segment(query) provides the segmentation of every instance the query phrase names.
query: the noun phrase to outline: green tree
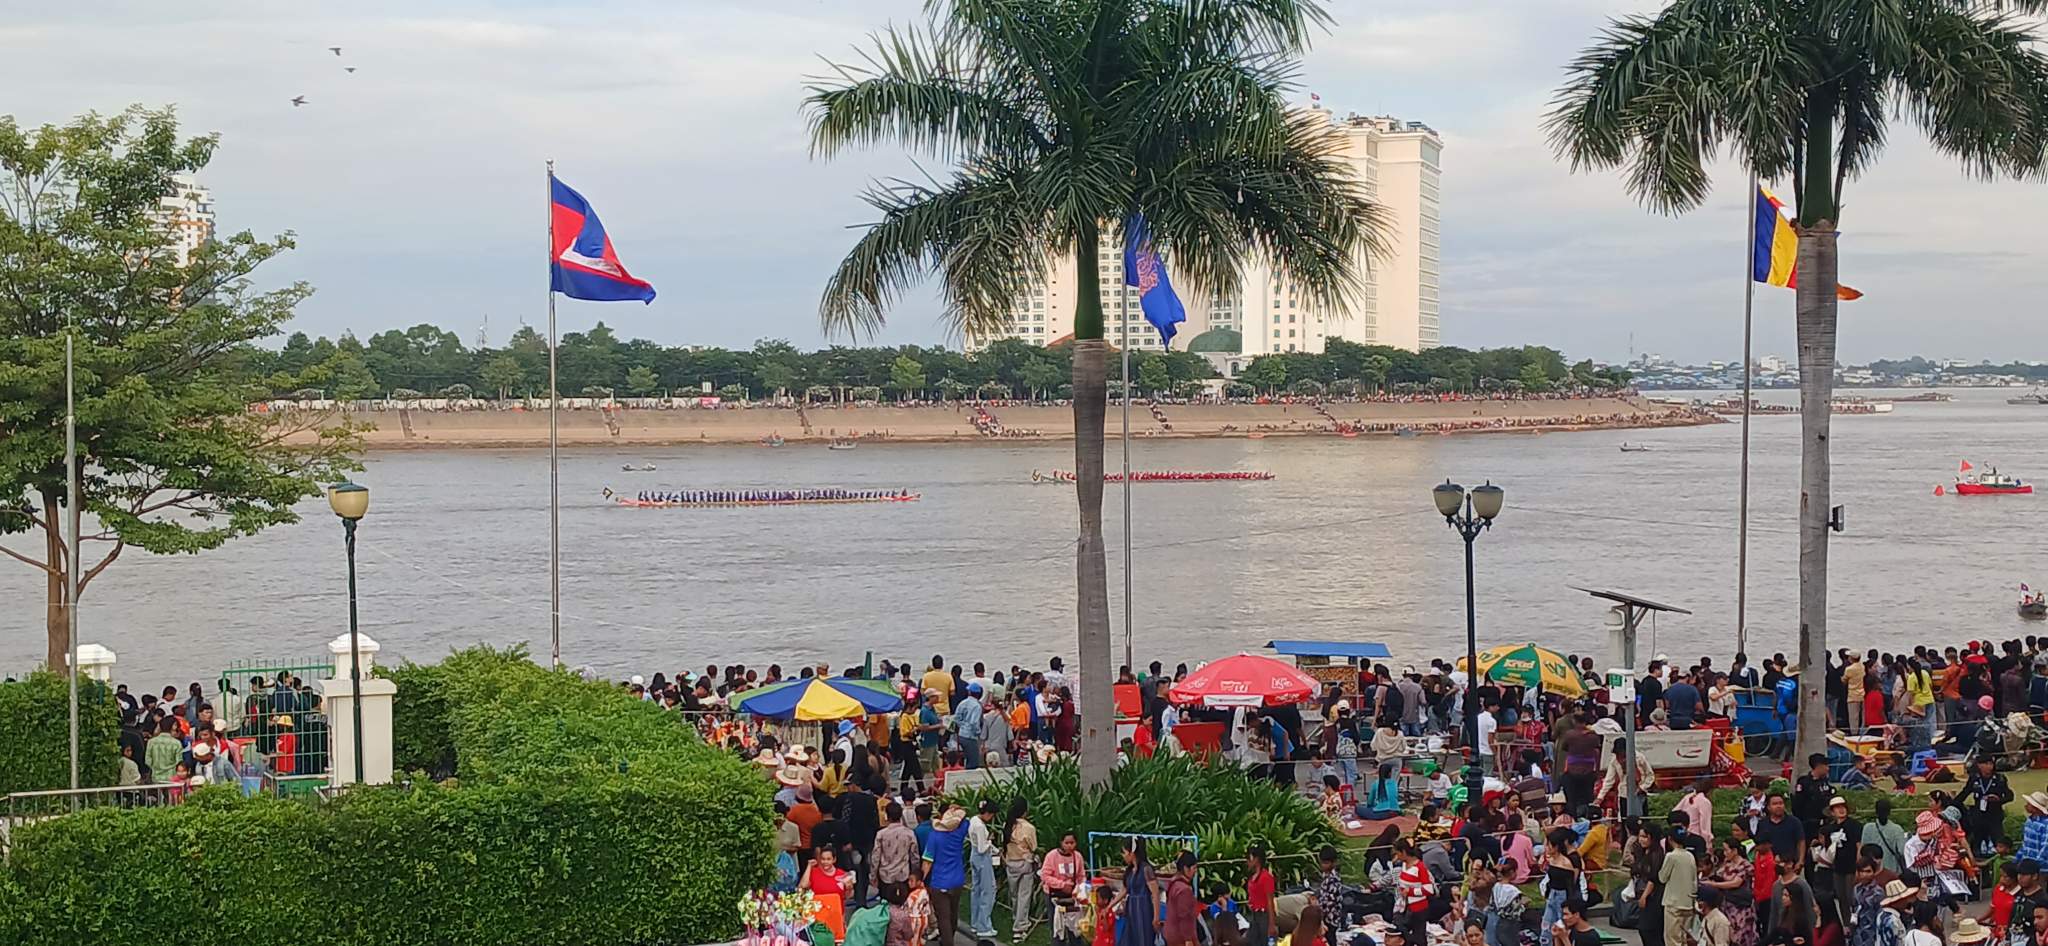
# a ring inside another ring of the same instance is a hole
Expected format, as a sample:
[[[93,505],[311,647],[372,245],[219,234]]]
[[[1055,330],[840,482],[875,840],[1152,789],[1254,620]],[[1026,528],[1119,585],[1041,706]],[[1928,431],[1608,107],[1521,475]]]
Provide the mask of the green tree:
[[[1937,150],[1953,156],[1973,175],[2033,178],[2048,164],[2048,63],[2037,46],[2044,37],[2035,21],[2012,16],[2048,8],[2042,0],[1679,0],[1656,14],[1620,18],[1573,62],[1547,121],[1553,147],[1576,168],[1627,168],[1627,189],[1653,209],[1677,214],[1700,206],[1712,187],[1707,159],[1727,153],[1760,180],[1791,178],[1797,239],[1796,333],[1801,371],[1802,455],[1799,507],[1800,666],[1821,668],[1828,653],[1826,604],[1831,487],[1828,448],[1837,323],[1838,245],[1844,183],[1872,167],[1896,116],[1911,115]],[[1798,753],[1825,751],[1822,674],[1809,671],[1801,682]]]
[[[921,364],[915,359],[907,355],[899,355],[892,363],[890,369],[891,385],[904,397],[908,397],[922,390],[925,384],[925,375]]]
[[[168,231],[151,217],[177,177],[203,169],[215,151],[216,137],[180,138],[174,114],[134,107],[112,118],[89,114],[64,125],[22,129],[11,116],[0,119],[0,326],[0,534],[41,533],[37,552],[0,547],[0,553],[41,571],[46,579],[47,662],[53,669],[66,666],[70,576],[82,594],[131,545],[159,554],[211,550],[234,538],[298,519],[293,507],[356,466],[357,431],[316,412],[249,413],[240,379],[226,376],[231,352],[251,341],[275,335],[311,290],[304,283],[259,290],[248,279],[261,265],[294,245],[289,233],[265,242],[244,231],[214,240],[179,262]],[[66,510],[67,474],[64,458],[66,334],[74,337],[81,509]],[[68,560],[62,538],[66,515],[87,514],[79,561]]]
[[[1360,289],[1360,257],[1384,246],[1381,209],[1368,201],[1327,121],[1290,117],[1282,94],[1290,87],[1310,33],[1329,19],[1316,0],[1058,0],[930,0],[927,26],[885,30],[861,64],[838,67],[839,77],[810,89],[812,149],[821,156],[891,140],[940,155],[958,169],[945,183],[878,185],[867,196],[882,219],[867,231],[828,281],[820,312],[828,330],[873,331],[912,281],[935,271],[965,335],[999,326],[1020,291],[1043,280],[1054,258],[1078,263],[1072,373],[1078,505],[1077,610],[1082,704],[1109,706],[1112,672],[1101,500],[1107,365],[1097,267],[1098,249],[1122,243],[1124,220],[1142,213],[1155,243],[1188,278],[1190,299],[1239,288],[1239,264],[1254,251],[1274,261],[1322,310],[1346,312]],[[1084,720],[1080,752],[1086,785],[1106,781],[1115,749],[1113,719],[1099,713]]]
[[[1522,368],[1517,378],[1525,390],[1535,393],[1548,392],[1552,387],[1550,379],[1543,370],[1542,366],[1535,364],[1528,364]]]
[[[1137,379],[1140,390],[1157,393],[1166,390],[1172,381],[1169,369],[1164,359],[1155,357],[1145,360],[1139,369]]]
[[[507,397],[509,392],[521,385],[524,379],[524,372],[516,358],[509,353],[497,353],[486,360],[479,370],[479,380],[489,389],[496,391],[499,399]]]
[[[1288,381],[1288,366],[1280,355],[1261,355],[1253,359],[1240,375],[1241,380],[1259,391],[1271,391],[1279,388]]]
[[[649,396],[660,387],[659,379],[653,370],[643,365],[636,365],[628,370],[625,380],[625,388],[631,393],[637,396]]]
[[[1020,373],[1020,379],[1033,398],[1042,397],[1060,383],[1062,378],[1068,375],[1048,359],[1033,358],[1024,364]]]

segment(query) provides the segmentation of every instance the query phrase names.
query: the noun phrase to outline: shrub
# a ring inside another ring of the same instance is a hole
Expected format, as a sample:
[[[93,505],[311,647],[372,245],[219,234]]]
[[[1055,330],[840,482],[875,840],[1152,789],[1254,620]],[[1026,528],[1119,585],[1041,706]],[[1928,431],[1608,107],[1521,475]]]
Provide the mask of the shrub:
[[[61,674],[38,670],[15,682],[0,683],[0,796],[15,792],[65,789],[70,786],[69,753],[69,683]],[[81,785],[90,787],[114,785],[119,776],[119,709],[105,685],[83,678],[79,682],[79,740]]]
[[[1204,879],[1242,885],[1244,851],[1255,842],[1268,850],[1276,877],[1283,885],[1315,875],[1314,851],[1341,840],[1334,826],[1313,803],[1293,789],[1250,777],[1244,769],[1224,760],[1204,762],[1185,756],[1157,756],[1130,762],[1113,771],[1108,787],[1081,792],[1077,765],[1072,759],[1017,770],[1017,777],[955,794],[947,799],[972,808],[985,798],[996,802],[998,812],[1006,812],[1012,797],[1025,797],[1042,846],[1050,849],[1066,831],[1074,831],[1094,865],[1114,862],[1117,839],[1098,839],[1094,850],[1088,850],[1089,831],[1197,836]],[[1155,863],[1162,863],[1181,846],[1171,841],[1155,841],[1148,850]]]
[[[0,941],[28,945],[161,943],[164,930],[203,929],[210,940],[285,940],[306,946],[380,946],[426,942],[486,945],[695,943],[730,940],[737,933],[736,900],[772,877],[773,819],[769,785],[743,761],[700,744],[679,719],[618,690],[533,665],[521,651],[475,648],[428,667],[401,666],[390,673],[401,685],[397,729],[405,733],[402,759],[453,758],[459,781],[355,789],[328,803],[241,796],[230,789],[206,789],[177,806],[131,810],[102,809],[25,826],[14,835],[11,860],[0,874]]]

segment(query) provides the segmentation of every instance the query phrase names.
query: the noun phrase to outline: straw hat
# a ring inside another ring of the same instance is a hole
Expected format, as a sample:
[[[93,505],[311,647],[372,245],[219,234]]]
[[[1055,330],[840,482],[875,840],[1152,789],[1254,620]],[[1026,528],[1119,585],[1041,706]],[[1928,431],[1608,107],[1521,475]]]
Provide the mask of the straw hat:
[[[1950,939],[1951,944],[1967,944],[1983,942],[1989,938],[1990,932],[1986,929],[1974,918],[1965,917],[1958,922]]]
[[[809,746],[805,744],[797,744],[790,747],[785,753],[785,760],[792,764],[808,766],[815,761],[815,751]]]
[[[801,767],[794,765],[785,765],[777,772],[775,777],[777,782],[785,786],[795,787],[807,784],[807,774]]]
[[[1902,880],[1894,879],[1887,884],[1883,891],[1882,904],[1888,906],[1911,899],[1920,893],[1920,889],[1916,886],[1909,887]]]
[[[2048,794],[2041,791],[2034,791],[2023,796],[2024,805],[2043,814],[2048,814]]]
[[[778,769],[782,763],[780,756],[772,750],[764,748],[757,753],[753,760],[755,764],[771,770]]]

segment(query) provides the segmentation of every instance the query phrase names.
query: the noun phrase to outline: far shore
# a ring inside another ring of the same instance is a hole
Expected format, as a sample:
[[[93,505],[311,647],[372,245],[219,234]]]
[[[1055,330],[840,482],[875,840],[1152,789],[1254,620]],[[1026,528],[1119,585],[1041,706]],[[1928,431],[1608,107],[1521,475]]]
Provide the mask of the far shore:
[[[1075,430],[1070,406],[1010,402],[964,403],[905,407],[892,405],[658,409],[563,409],[558,420],[558,441],[566,446],[674,446],[690,444],[754,445],[778,437],[791,444],[849,441],[868,443],[987,443],[1072,441]],[[1377,437],[1493,433],[1536,433],[1696,426],[1723,422],[1710,414],[1632,396],[1503,400],[1344,401],[1275,403],[1132,404],[1132,436],[1153,439],[1304,437]],[[546,446],[549,420],[544,410],[388,410],[347,412],[347,419],[370,426],[363,438],[370,449],[493,448]],[[1121,405],[1112,403],[1105,423],[1106,437],[1121,436]]]

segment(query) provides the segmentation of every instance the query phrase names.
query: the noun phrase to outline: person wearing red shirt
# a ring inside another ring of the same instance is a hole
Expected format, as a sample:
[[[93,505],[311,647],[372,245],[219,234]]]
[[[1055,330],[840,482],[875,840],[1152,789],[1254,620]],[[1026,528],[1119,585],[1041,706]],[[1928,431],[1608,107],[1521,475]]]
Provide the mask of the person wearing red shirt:
[[[1247,850],[1246,913],[1248,931],[1246,942],[1249,946],[1268,946],[1271,933],[1271,917],[1276,891],[1275,877],[1266,865],[1266,856],[1262,847],[1255,845]]]
[[[1164,898],[1165,914],[1160,929],[1167,946],[1198,946],[1197,933],[1200,905],[1191,882],[1196,868],[1196,857],[1190,852],[1183,851],[1175,861],[1175,869],[1166,884]]]
[[[1415,845],[1405,838],[1397,842],[1394,851],[1402,866],[1397,875],[1397,906],[1403,910],[1407,918],[1410,934],[1418,939],[1425,936],[1427,916],[1435,894],[1435,884]]]

